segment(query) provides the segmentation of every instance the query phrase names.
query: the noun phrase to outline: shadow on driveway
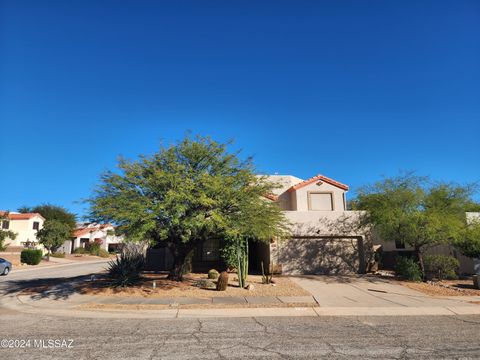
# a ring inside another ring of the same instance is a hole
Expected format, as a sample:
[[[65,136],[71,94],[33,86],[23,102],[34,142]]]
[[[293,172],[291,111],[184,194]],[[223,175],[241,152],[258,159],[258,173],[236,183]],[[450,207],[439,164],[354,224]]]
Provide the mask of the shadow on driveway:
[[[103,277],[97,273],[92,273],[90,274],[67,278],[61,277],[39,279],[17,280],[10,280],[3,282],[1,291],[3,295],[11,295],[15,294],[26,295],[30,295],[31,299],[36,300],[46,299],[57,300],[65,300],[75,294],[82,294],[81,290],[77,285],[84,281],[88,281],[94,275],[97,279]]]

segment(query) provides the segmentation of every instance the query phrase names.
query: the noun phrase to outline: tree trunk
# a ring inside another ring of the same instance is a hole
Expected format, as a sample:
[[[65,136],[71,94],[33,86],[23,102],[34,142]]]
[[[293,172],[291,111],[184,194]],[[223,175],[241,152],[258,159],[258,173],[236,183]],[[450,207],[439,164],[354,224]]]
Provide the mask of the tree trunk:
[[[424,281],[426,276],[425,272],[425,268],[424,264],[422,251],[420,247],[416,246],[414,250],[417,257],[418,262],[420,267],[421,273],[422,271],[422,277]]]
[[[187,261],[190,256],[193,255],[195,245],[183,246],[179,247],[179,246],[175,244],[171,244],[169,247],[171,250],[173,258],[173,267],[168,276],[168,279],[176,281],[183,281],[183,277],[186,264]]]

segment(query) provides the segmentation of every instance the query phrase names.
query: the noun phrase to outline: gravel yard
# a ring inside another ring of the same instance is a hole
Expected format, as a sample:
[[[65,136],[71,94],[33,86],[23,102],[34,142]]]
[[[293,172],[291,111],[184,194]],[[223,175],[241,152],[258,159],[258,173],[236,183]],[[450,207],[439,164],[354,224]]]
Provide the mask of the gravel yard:
[[[240,296],[249,296],[253,297],[262,296],[307,296],[311,295],[286,277],[278,276],[274,278],[275,284],[262,284],[262,277],[259,275],[248,275],[247,284],[253,284],[253,290],[242,289],[238,287],[236,274],[232,273],[229,277],[229,285],[226,291],[217,291],[214,289],[206,289],[195,286],[197,281],[208,279],[206,274],[191,273],[185,276],[183,282],[177,282],[166,279],[167,274],[145,274],[143,281],[134,287],[124,288],[112,288],[108,287],[108,281],[104,279],[100,279],[94,282],[87,281],[78,285],[78,289],[81,293],[93,295],[112,296],[166,297],[217,297]],[[153,289],[153,281],[156,281],[156,289]]]
[[[420,282],[398,281],[402,285],[407,287],[424,293],[431,296],[480,296],[480,290],[473,288],[473,282],[470,278],[466,280],[445,280],[437,282]]]

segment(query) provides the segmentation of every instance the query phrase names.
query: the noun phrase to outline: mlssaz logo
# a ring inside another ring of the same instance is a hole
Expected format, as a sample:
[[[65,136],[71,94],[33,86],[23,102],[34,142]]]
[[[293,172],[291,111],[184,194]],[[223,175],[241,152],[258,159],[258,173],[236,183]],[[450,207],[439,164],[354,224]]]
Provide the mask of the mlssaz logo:
[[[74,340],[70,339],[35,339],[34,342],[34,347],[39,348],[46,348],[50,349],[63,348],[73,348],[73,344]]]

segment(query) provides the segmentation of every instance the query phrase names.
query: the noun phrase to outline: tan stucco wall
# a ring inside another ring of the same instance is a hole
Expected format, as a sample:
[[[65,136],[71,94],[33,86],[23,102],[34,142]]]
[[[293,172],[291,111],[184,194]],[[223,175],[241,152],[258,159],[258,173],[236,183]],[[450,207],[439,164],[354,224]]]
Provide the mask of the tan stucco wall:
[[[9,225],[9,230],[17,234],[15,240],[10,239],[6,239],[5,244],[8,246],[22,246],[22,243],[27,241],[36,242],[38,241],[36,237],[37,230],[33,230],[33,224],[35,221],[39,222],[39,230],[43,227],[44,220],[40,217],[36,216],[29,219],[21,220],[10,220]]]
[[[308,192],[319,192],[332,193],[333,199],[334,211],[343,211],[345,210],[343,198],[345,191],[335,186],[329,184],[324,181],[320,186],[315,183],[310,184],[295,191],[296,193],[296,206],[292,207],[299,211],[308,211]]]

